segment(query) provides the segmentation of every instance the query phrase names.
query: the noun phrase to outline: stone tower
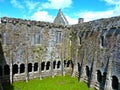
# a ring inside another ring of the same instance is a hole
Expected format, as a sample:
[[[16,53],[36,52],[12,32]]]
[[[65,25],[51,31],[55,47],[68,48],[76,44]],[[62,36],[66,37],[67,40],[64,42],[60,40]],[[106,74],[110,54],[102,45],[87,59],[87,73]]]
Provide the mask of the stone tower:
[[[66,18],[60,8],[58,12],[58,13],[54,20],[54,23],[58,24],[67,25],[69,24]]]

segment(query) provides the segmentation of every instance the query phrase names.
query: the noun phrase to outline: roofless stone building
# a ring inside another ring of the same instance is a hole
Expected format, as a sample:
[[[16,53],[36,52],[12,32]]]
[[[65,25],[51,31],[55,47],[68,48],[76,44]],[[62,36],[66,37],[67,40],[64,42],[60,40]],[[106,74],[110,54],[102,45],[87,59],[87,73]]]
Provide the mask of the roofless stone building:
[[[79,19],[78,24],[74,25],[69,25],[67,20],[63,14],[60,9],[53,23],[44,22],[36,21],[24,20],[16,18],[11,18],[5,17],[1,18],[0,29],[0,83],[3,84],[8,83],[12,83],[19,80],[26,80],[27,83],[29,79],[46,77],[49,76],[53,77],[57,75],[64,75],[68,74],[74,77],[78,77],[80,82],[84,81],[87,82],[89,87],[94,87],[99,90],[120,90],[120,16],[116,17],[109,18],[96,20],[88,22],[84,22],[84,19],[82,18]]]

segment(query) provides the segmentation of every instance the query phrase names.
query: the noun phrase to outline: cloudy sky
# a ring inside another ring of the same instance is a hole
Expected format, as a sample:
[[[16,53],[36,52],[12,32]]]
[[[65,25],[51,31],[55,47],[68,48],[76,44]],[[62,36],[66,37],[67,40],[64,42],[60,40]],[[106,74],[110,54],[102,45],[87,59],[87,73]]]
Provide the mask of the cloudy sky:
[[[54,19],[59,9],[63,9],[62,10],[64,14],[67,18],[70,24],[74,24],[78,22],[78,18],[84,18],[85,22],[93,20],[102,18],[106,18],[120,15],[120,0],[0,0],[0,17],[5,17],[3,16],[12,17],[26,19],[41,21],[44,21],[53,22]]]

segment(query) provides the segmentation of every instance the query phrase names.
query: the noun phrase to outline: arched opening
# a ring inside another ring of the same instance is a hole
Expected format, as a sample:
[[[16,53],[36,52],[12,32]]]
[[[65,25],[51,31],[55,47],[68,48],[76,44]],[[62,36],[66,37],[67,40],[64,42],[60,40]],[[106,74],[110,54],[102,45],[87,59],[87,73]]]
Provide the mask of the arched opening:
[[[49,70],[50,66],[50,62],[48,61],[46,65],[46,70]]]
[[[53,69],[55,69],[56,63],[56,61],[54,61],[53,64]]]
[[[116,76],[112,76],[112,87],[114,90],[118,90],[118,84],[119,86],[118,78]]]
[[[34,63],[34,71],[38,71],[38,63]]]
[[[100,84],[102,82],[102,78],[101,71],[99,70],[97,70],[97,80]]]
[[[57,66],[57,68],[60,68],[60,63],[62,62],[58,61]]]
[[[20,73],[24,73],[25,71],[25,66],[26,65],[22,64],[20,66]]]
[[[6,75],[10,75],[10,70],[9,65],[5,65],[4,68],[4,74]]]
[[[101,36],[101,45],[103,48],[104,44],[104,36]]]
[[[2,76],[2,66],[0,66],[0,76]]]
[[[70,65],[70,59],[67,63],[67,67],[71,66]]]
[[[32,72],[32,63],[29,63],[28,66],[28,72]]]
[[[64,60],[64,67],[66,67],[66,60]]]
[[[19,65],[15,64],[13,66],[13,74],[17,74],[18,72],[18,66]]]
[[[41,65],[41,70],[43,71],[45,66],[45,62],[42,62]]]
[[[89,68],[90,67],[86,66],[86,74],[88,78],[89,76]]]

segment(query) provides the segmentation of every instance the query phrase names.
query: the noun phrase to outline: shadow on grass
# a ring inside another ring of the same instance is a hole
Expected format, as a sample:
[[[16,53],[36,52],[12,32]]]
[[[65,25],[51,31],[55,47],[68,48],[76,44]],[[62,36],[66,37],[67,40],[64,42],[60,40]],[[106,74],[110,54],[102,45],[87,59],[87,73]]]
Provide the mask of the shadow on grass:
[[[7,84],[3,85],[3,90],[14,90],[14,86],[10,84]]]

